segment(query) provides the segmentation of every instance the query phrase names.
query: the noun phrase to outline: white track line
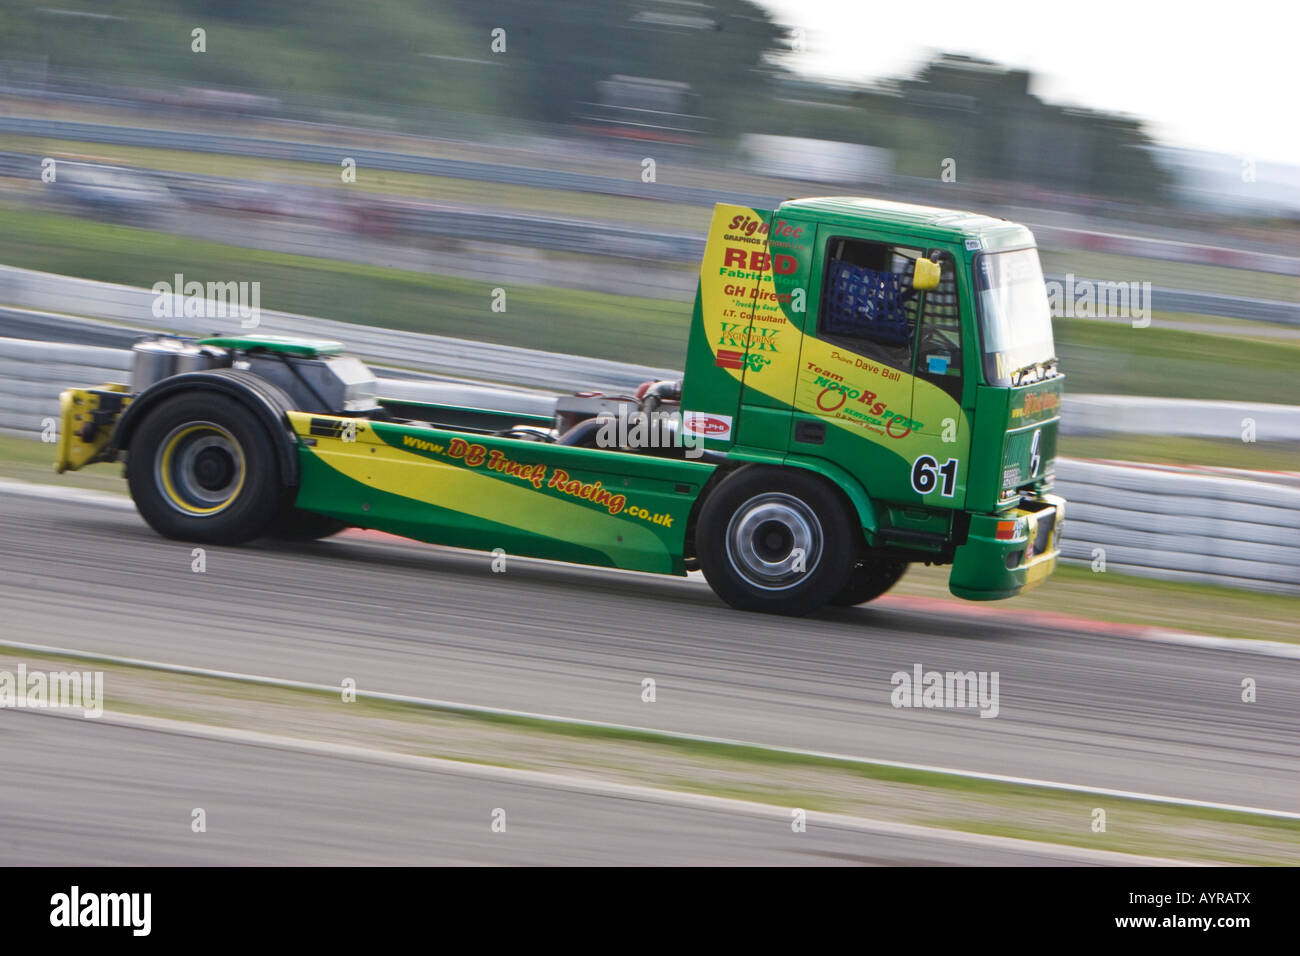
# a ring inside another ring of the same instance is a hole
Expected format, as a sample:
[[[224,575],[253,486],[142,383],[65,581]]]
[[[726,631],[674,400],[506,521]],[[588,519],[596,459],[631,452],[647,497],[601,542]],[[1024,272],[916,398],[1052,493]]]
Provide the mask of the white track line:
[[[130,497],[126,495],[76,487],[41,484],[0,478],[0,495],[8,495],[38,498],[130,510],[134,510],[134,505]]]
[[[788,826],[792,807],[534,770],[407,754],[350,744],[319,741],[145,715],[105,711],[98,722],[134,729],[397,766],[421,771],[454,774],[606,796],[630,798],[693,808],[770,818]],[[1117,865],[1202,866],[1214,863],[1152,857],[1017,838],[998,836],[818,811],[806,811],[808,824],[889,835],[936,840],[1045,855],[1065,856],[1083,862]],[[24,711],[34,715],[82,721],[76,714],[47,711]]]
[[[1233,812],[1300,821],[1300,812],[1262,808],[999,774],[940,767],[772,745],[743,740],[685,733],[640,726],[613,723],[390,693],[355,689],[356,698],[403,704],[447,712],[527,719],[562,727],[575,726],[643,735],[669,742],[687,742],[754,749],[771,753],[829,760],[852,765],[887,767],[969,779],[1175,806]],[[322,684],[113,656],[50,646],[5,640],[0,642],[0,651],[11,649],[197,677],[238,681],[254,685],[337,694],[342,692],[342,686]]]

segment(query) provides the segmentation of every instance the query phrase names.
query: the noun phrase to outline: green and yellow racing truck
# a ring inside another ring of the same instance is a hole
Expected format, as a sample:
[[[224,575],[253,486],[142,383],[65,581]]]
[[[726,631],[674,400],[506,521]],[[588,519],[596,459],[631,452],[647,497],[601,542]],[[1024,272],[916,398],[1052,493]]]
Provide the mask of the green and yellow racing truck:
[[[123,461],[131,494],[142,517],[162,536],[196,542],[237,544],[266,534],[311,539],[354,525],[449,546],[682,576],[698,567],[720,598],[737,608],[791,614],[869,601],[889,590],[912,561],[950,566],[951,593],[972,600],[1004,599],[1043,581],[1057,562],[1065,502],[1051,492],[1063,380],[1055,356],[1048,298],[1032,234],[1020,224],[974,214],[858,198],[816,198],[784,202],[775,211],[718,204],[703,255],[682,380],[646,383],[629,396],[581,393],[557,399],[554,414],[381,397],[371,370],[332,342],[262,336],[156,337],[136,343],[132,382],[64,392],[58,471],[98,461]]]

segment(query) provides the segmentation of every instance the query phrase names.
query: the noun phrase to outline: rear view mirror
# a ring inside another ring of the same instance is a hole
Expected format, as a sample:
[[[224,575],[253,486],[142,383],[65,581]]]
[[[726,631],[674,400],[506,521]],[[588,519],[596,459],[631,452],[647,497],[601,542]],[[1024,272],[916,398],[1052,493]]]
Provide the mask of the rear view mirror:
[[[914,289],[921,291],[934,289],[939,285],[941,274],[940,263],[926,258],[918,258],[915,263],[912,282]]]

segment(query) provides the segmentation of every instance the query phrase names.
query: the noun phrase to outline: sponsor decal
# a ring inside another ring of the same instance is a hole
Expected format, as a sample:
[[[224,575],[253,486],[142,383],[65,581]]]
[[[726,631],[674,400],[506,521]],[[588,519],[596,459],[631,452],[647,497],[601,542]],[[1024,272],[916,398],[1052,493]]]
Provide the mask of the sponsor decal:
[[[834,373],[818,374],[814,371],[813,386],[821,389],[814,400],[816,407],[822,412],[861,424],[883,428],[885,434],[894,439],[901,439],[910,434],[913,429],[922,427],[921,423],[890,410],[888,403],[871,390],[857,388],[845,383],[842,376]],[[814,363],[809,363],[809,369],[815,369]]]
[[[781,293],[765,290],[762,286],[754,287],[727,284],[723,290],[725,295],[736,297],[740,299],[762,303],[770,302],[783,303],[789,303],[792,297],[790,293]]]
[[[727,247],[724,251],[724,260],[719,274],[735,278],[762,278],[765,273],[790,274],[798,269],[796,258],[784,253],[772,254],[756,249],[750,249]],[[741,270],[742,274],[738,274],[730,270]],[[747,268],[751,274],[747,275],[743,273]]]
[[[1012,409],[1011,414],[1012,418],[1033,417],[1043,413],[1055,412],[1060,406],[1060,392],[1050,391],[1026,394],[1022,406]]]
[[[768,225],[763,219],[739,214],[731,219],[726,228],[731,231],[735,231],[751,237],[755,235],[762,236],[766,235],[768,231]]]
[[[724,321],[720,323],[721,331],[717,344],[721,346],[725,345],[747,349],[751,351],[764,351],[777,352],[776,340],[781,330],[773,328],[754,328],[745,326],[740,323]]]
[[[673,517],[668,514],[652,514],[643,508],[628,505],[626,496],[604,487],[600,480],[586,481],[570,475],[565,469],[549,467],[541,463],[527,463],[513,460],[500,450],[459,438],[452,438],[445,447],[403,435],[403,443],[406,447],[434,453],[462,462],[470,468],[480,468],[522,481],[538,490],[547,489],[603,507],[612,516],[622,514],[670,527]],[[727,418],[728,432],[731,420]]]
[[[687,411],[683,413],[683,427],[686,432],[707,438],[723,440],[731,437],[733,422],[733,416],[711,413]]]
[[[724,368],[742,369],[745,365],[745,354],[741,351],[719,349],[716,354],[715,365]]]
[[[342,420],[319,418],[314,417],[310,419],[309,430],[310,435],[322,437],[339,438],[342,434],[345,424]]]
[[[771,364],[771,360],[756,353],[745,353],[737,351],[719,349],[715,358],[715,366],[739,370],[747,369],[756,373]]]
[[[547,487],[567,495],[596,503],[605,507],[611,515],[617,515],[622,511],[626,503],[626,497],[621,494],[613,494],[598,481],[585,483],[577,479],[572,479],[564,469],[555,468]]]

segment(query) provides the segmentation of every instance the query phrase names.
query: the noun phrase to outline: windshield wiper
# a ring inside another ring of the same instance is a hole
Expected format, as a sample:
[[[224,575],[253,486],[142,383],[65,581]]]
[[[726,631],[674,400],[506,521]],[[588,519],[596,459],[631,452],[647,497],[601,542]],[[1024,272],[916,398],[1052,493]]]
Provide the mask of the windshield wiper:
[[[1020,376],[1036,370],[1039,374],[1035,380],[1040,381],[1046,378],[1048,372],[1054,370],[1059,360],[1056,355],[1046,360],[1032,363],[1015,370],[1008,376],[1013,387],[1021,385]]]

